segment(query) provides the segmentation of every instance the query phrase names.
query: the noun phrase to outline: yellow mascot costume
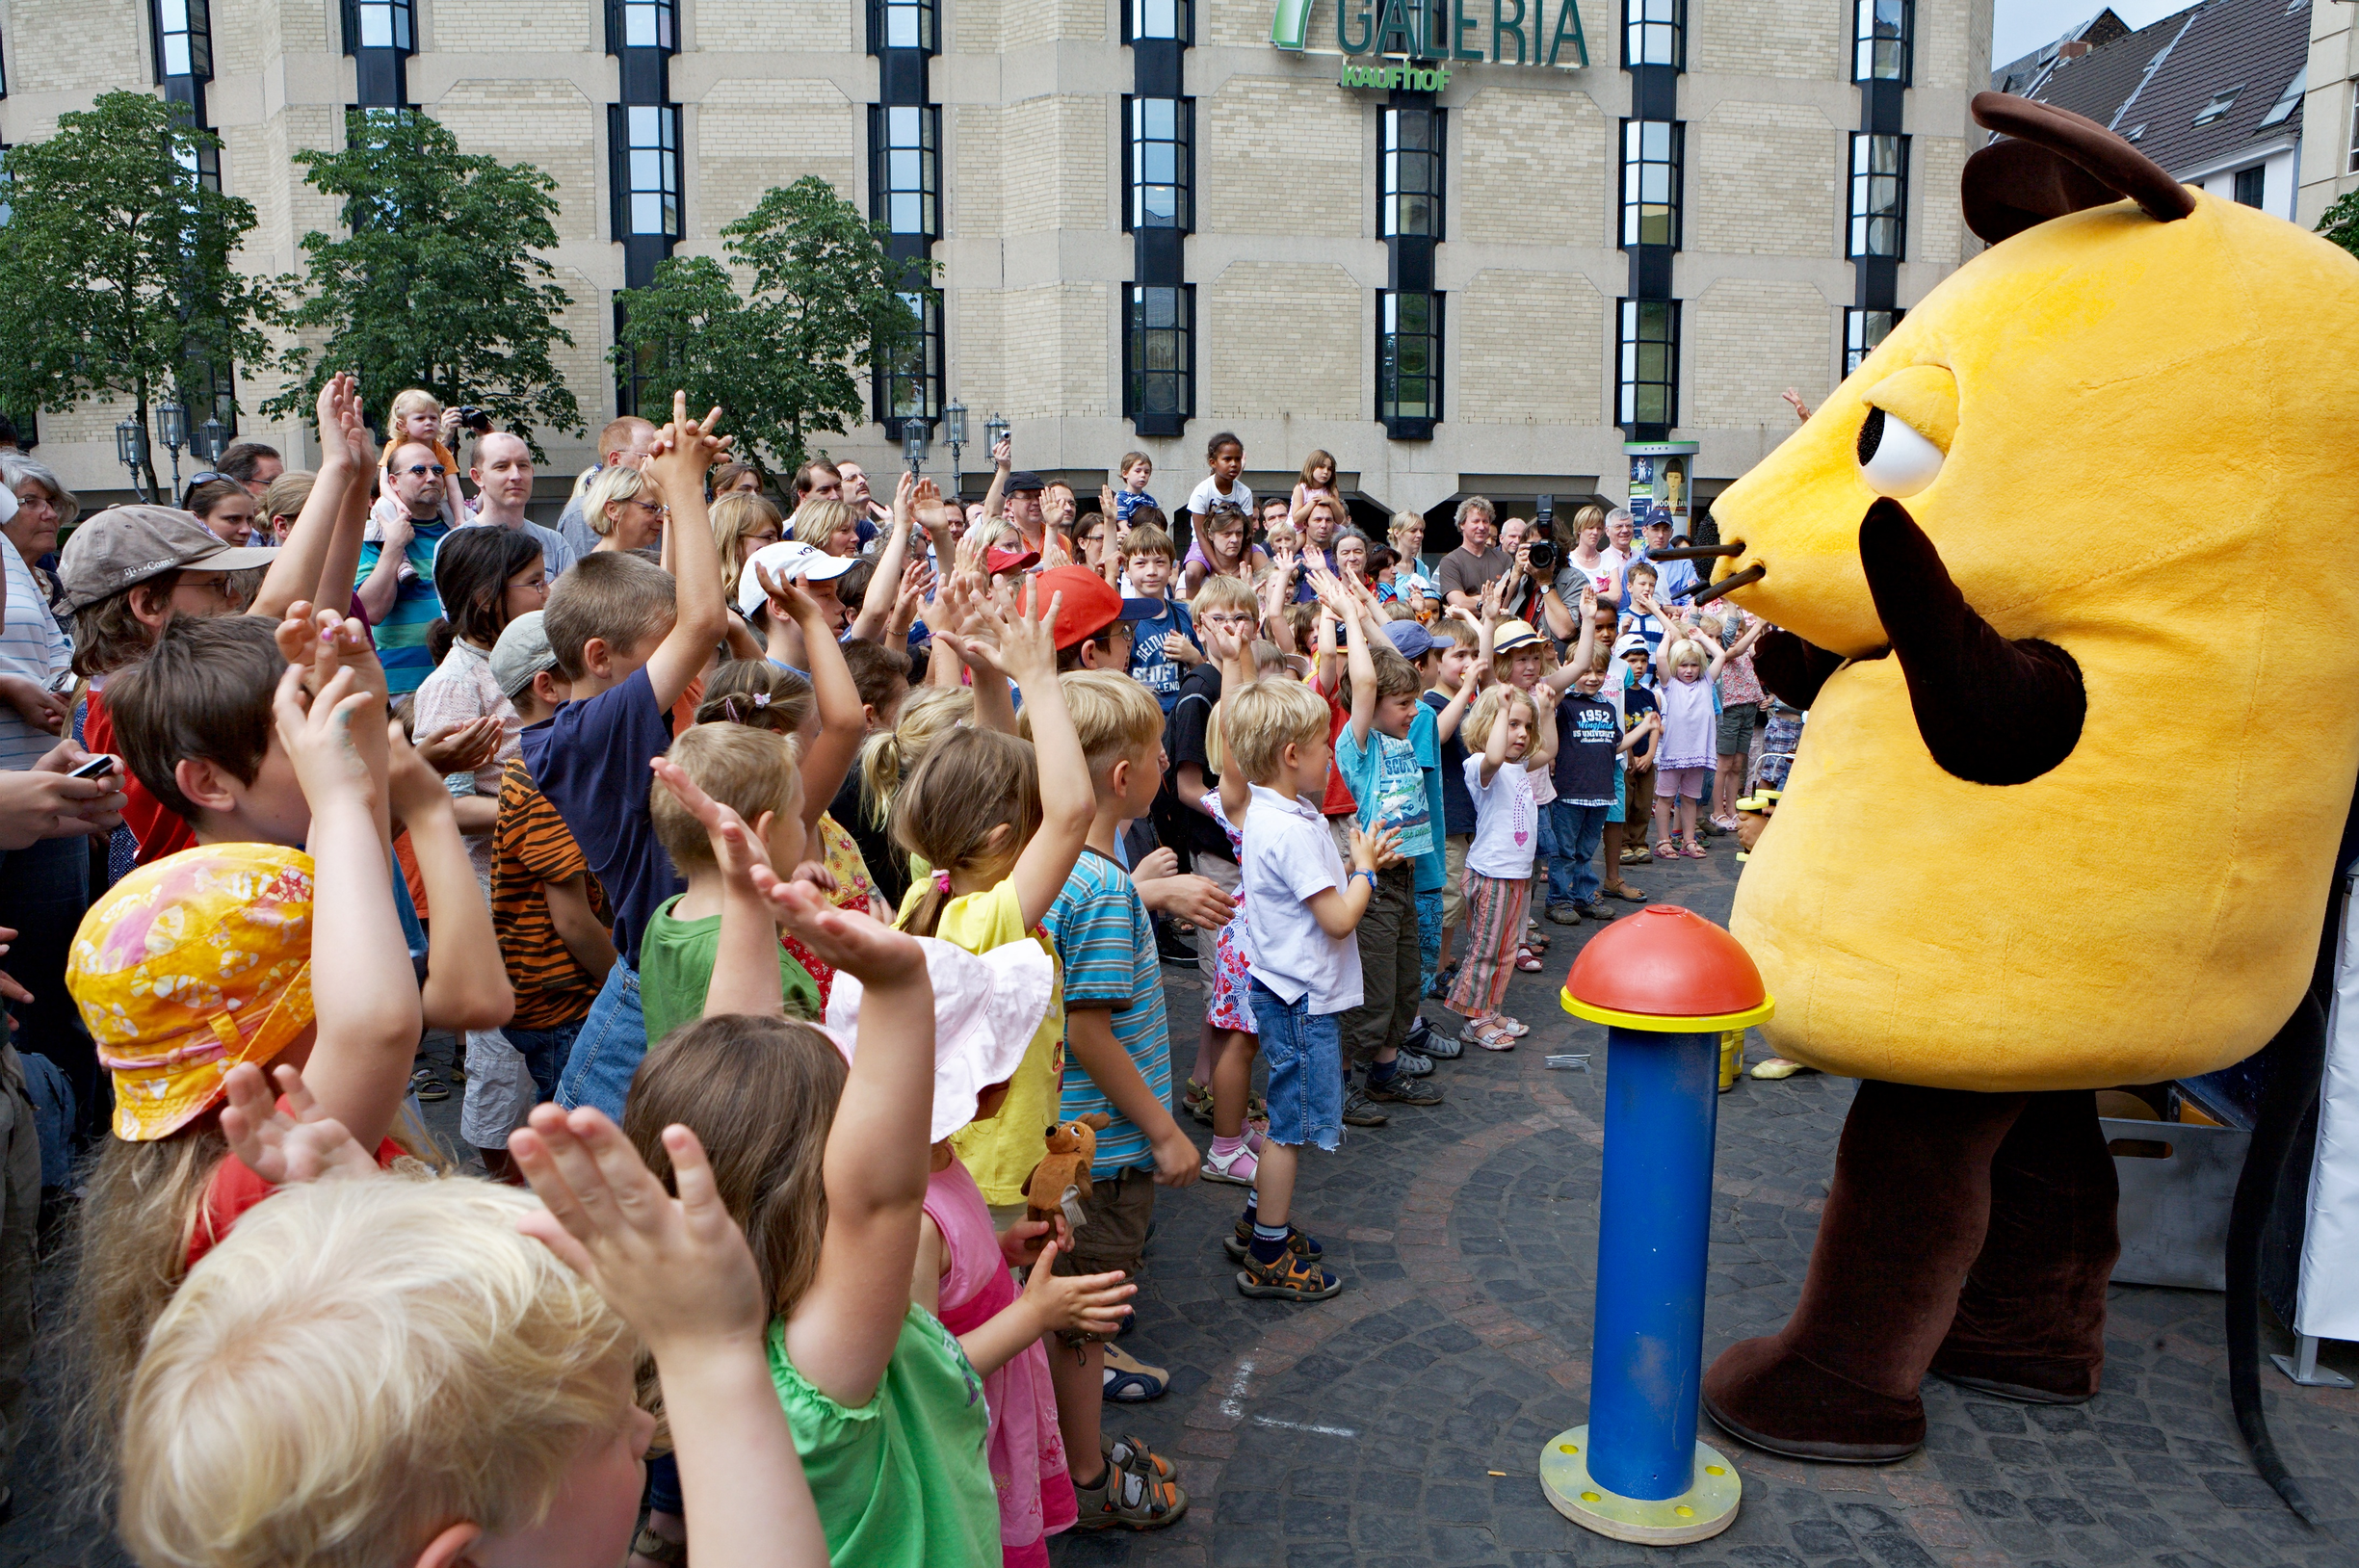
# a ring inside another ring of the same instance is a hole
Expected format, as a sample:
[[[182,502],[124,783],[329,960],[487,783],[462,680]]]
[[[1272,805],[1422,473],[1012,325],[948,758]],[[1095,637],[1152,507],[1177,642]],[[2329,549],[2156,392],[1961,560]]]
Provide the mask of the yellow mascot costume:
[[[1782,1333],[1732,1346],[1705,1377],[1706,1408],[1738,1437],[1795,1456],[1874,1462],[1921,1446],[1925,1372],[2024,1400],[2078,1402],[2097,1388],[2117,1193],[2091,1090],[2215,1070],[2267,1043],[2309,984],[2358,762],[2359,580],[2287,547],[2302,535],[2344,537],[2359,506],[2346,473],[2359,413],[2359,261],[2279,219],[2178,185],[2112,132],[2051,107],[1985,92],[1976,117],[2005,136],[1968,162],[1967,221],[1993,247],[1942,282],[1787,442],[1714,503],[1724,549],[1715,588],[1781,628],[1760,653],[1765,684],[1810,716],[1787,790],[1740,883],[1732,923],[1780,1003],[1768,1036],[1780,1053],[1863,1082],[1847,1124],[1801,1304]]]

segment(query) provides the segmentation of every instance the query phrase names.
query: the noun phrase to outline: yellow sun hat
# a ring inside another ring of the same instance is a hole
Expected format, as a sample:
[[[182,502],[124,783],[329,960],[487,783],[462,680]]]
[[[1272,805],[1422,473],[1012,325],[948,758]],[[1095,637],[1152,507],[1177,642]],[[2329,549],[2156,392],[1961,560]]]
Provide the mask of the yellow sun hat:
[[[219,1101],[227,1072],[241,1061],[269,1062],[314,1019],[310,970],[314,865],[308,853],[272,844],[230,844],[194,848],[134,871],[93,903],[77,928],[68,958],[66,982],[115,1087],[114,1135],[131,1142],[170,1137]]]

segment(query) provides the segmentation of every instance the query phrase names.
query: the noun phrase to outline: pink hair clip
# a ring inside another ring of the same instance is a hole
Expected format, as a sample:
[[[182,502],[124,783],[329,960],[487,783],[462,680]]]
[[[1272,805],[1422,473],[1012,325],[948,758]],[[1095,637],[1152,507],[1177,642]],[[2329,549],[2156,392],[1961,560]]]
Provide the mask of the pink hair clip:
[[[948,896],[951,890],[951,878],[948,872],[936,870],[933,874],[933,885],[938,892]]]

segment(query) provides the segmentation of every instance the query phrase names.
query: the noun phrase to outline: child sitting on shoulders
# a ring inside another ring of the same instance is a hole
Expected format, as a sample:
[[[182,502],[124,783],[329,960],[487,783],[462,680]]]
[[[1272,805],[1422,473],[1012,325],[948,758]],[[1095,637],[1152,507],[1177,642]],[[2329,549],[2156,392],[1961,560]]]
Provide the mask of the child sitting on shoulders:
[[[1122,487],[1114,493],[1115,506],[1114,520],[1127,525],[1140,507],[1157,507],[1158,503],[1145,489],[1152,477],[1154,466],[1151,457],[1143,452],[1134,451],[1123,455],[1118,471]]]

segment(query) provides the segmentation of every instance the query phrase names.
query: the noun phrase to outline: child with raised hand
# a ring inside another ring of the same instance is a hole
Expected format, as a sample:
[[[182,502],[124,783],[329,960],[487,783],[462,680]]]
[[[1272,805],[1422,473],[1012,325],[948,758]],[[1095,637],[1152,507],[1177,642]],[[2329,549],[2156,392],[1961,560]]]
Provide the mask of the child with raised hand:
[[[1666,642],[1663,659],[1670,669],[1657,689],[1663,726],[1654,814],[1658,841],[1655,852],[1666,858],[1676,854],[1698,859],[1707,857],[1697,821],[1715,766],[1714,748],[1718,716],[1717,679],[1729,654],[1700,627],[1685,627],[1684,635]]]
[[[910,1296],[929,1172],[935,1061],[934,996],[920,943],[860,914],[834,909],[808,881],[781,879],[765,861],[759,836],[667,764],[657,775],[705,826],[725,884],[721,937],[702,1021],[677,1031],[647,1055],[635,1079],[623,1130],[658,1178],[671,1177],[674,1124],[693,1130],[710,1154],[718,1197],[752,1243],[770,1321],[765,1337],[771,1378],[787,1414],[834,1559],[889,1568],[989,1561],[999,1549],[999,1512],[985,1457],[988,1416],[960,1344]],[[852,1058],[820,1028],[783,1017],[774,931],[780,923],[862,988]]]
[[[1470,745],[1483,748],[1464,763],[1464,775],[1477,810],[1477,830],[1467,854],[1468,950],[1446,1004],[1465,1019],[1460,1039],[1492,1051],[1509,1051],[1530,1027],[1498,1011],[1512,972],[1528,961],[1534,971],[1538,961],[1519,959],[1518,949],[1528,906],[1538,822],[1529,772],[1546,768],[1556,752],[1555,688],[1543,680],[1526,693],[1509,685],[1493,685],[1479,698],[1463,724]]]
[[[103,1492],[115,1473],[117,1422],[147,1330],[190,1267],[273,1189],[271,1180],[231,1156],[221,1115],[229,1072],[240,1064],[306,1063],[318,1107],[382,1162],[400,1151],[388,1141],[405,1099],[421,1022],[419,988],[400,928],[379,811],[386,787],[357,743],[385,731],[381,698],[344,667],[306,704],[301,667],[288,667],[275,688],[275,734],[307,803],[310,852],[269,843],[203,845],[134,872],[91,907],[74,938],[66,983],[115,1078],[113,1132],[90,1183],[75,1295],[79,1430],[94,1487]],[[334,983],[314,989],[313,953],[332,954]]]

